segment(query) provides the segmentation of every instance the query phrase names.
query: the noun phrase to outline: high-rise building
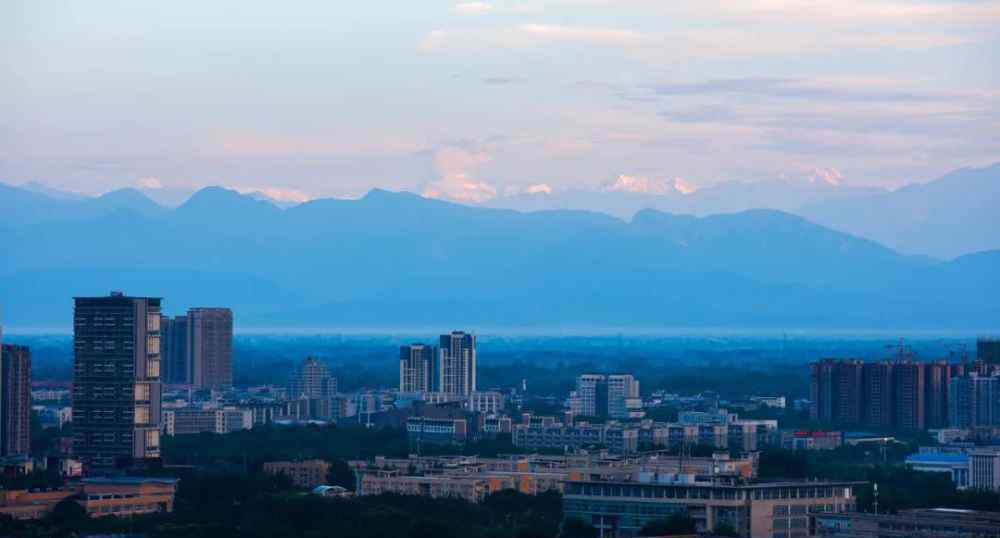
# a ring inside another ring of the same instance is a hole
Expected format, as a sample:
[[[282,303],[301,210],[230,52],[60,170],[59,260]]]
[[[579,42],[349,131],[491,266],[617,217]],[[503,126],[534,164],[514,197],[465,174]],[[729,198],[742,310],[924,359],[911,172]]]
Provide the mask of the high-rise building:
[[[857,360],[846,360],[824,359],[811,365],[811,393],[812,405],[810,413],[812,419],[839,425],[858,425],[862,418],[862,375],[864,362]]]
[[[1000,365],[1000,339],[996,338],[979,338],[977,341],[977,359],[991,365]]]
[[[31,436],[31,356],[29,348],[25,346],[4,344],[0,348],[0,456],[26,455],[30,452]]]
[[[233,320],[232,311],[227,308],[193,308],[188,311],[186,335],[187,341],[187,358],[189,363],[191,384],[200,389],[225,389],[233,386],[232,341],[233,335]]]
[[[894,422],[893,413],[892,370],[893,366],[892,362],[879,362],[877,363],[864,363],[863,368],[862,381],[863,385],[862,394],[865,406],[862,415],[862,421],[866,425],[878,428],[891,428]]]
[[[164,383],[175,384],[191,384],[190,367],[188,359],[187,338],[187,316],[179,316],[173,317],[161,316],[161,379]]]
[[[289,397],[294,398],[324,398],[334,396],[337,392],[337,379],[331,375],[328,365],[324,362],[314,357],[307,357],[289,379]]]
[[[583,374],[576,377],[576,388],[571,408],[574,414],[585,416],[601,416],[602,411],[607,416],[607,387],[605,383],[603,391],[599,390],[598,385],[603,381],[605,376],[601,374]]]
[[[936,361],[924,364],[925,381],[924,386],[925,421],[928,428],[946,428],[948,424],[949,404],[951,373],[950,364],[946,361]]]
[[[160,381],[160,344],[161,298],[130,297],[114,291],[109,297],[75,297],[74,320],[74,375],[72,397],[74,452],[82,461],[87,473],[125,466],[137,461],[160,457],[161,388]]]
[[[903,430],[917,431],[925,429],[926,423],[924,398],[925,394],[924,384],[925,380],[924,364],[912,361],[900,361],[893,364],[893,391],[894,405],[893,409],[894,421],[896,428]]]
[[[573,413],[585,416],[620,419],[635,418],[641,418],[642,412],[642,402],[639,395],[639,382],[630,374],[584,374],[577,377],[576,384],[576,389],[571,399],[570,408]]]
[[[416,343],[400,347],[400,372],[399,391],[405,393],[428,392],[434,390],[434,364],[435,350],[433,346]]]
[[[1000,377],[988,376],[982,376],[977,373],[973,372],[965,376],[952,378],[950,389],[951,399],[949,403],[949,426],[957,428],[1000,426]]]
[[[476,336],[460,331],[454,331],[449,334],[440,336],[440,340],[438,361],[436,390],[444,393],[464,395],[468,395],[476,390]]]

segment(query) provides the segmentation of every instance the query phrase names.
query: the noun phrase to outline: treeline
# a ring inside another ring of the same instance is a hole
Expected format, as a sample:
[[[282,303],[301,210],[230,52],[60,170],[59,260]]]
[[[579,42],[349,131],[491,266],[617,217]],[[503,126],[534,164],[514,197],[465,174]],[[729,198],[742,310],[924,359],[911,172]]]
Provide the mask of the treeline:
[[[192,474],[182,477],[173,513],[123,518],[111,517],[88,519],[79,506],[71,502],[61,503],[53,514],[41,521],[22,522],[0,517],[0,538],[66,538],[87,534],[143,533],[152,538],[270,538],[278,536],[289,538],[316,538],[333,535],[344,538],[379,538],[390,536],[411,538],[596,538],[594,527],[577,522],[562,529],[561,497],[557,492],[531,496],[512,491],[503,491],[487,497],[482,504],[473,504],[457,499],[435,499],[411,496],[385,495],[343,499],[327,498],[293,491],[282,477],[269,477],[257,474]]]

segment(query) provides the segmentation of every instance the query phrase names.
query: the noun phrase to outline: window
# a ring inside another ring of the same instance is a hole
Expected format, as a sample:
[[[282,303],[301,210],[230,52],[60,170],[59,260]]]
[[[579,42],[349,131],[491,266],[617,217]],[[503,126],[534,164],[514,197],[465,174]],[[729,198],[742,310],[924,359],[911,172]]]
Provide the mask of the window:
[[[150,417],[150,411],[149,406],[145,405],[138,405],[135,407],[134,420],[134,424],[145,424],[149,423]]]

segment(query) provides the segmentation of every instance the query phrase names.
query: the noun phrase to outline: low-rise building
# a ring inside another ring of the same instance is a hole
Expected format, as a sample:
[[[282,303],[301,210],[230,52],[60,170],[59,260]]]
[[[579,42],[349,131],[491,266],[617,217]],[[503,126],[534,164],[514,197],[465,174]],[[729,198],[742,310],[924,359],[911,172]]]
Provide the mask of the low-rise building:
[[[24,520],[39,519],[51,512],[55,505],[64,500],[73,497],[79,493],[80,485],[41,491],[15,490],[0,490],[0,514],[12,517],[17,520]]]
[[[1000,491],[1000,447],[991,447],[972,450],[969,454],[969,486],[971,489],[995,491]]]
[[[969,455],[962,452],[939,452],[921,451],[906,458],[905,465],[912,470],[926,472],[936,472],[947,473],[958,490],[969,488]]]
[[[567,426],[560,423],[554,423],[550,425],[517,425],[512,429],[513,445],[519,448],[532,451],[549,449],[566,450],[576,450],[595,447],[603,447],[613,453],[626,454],[638,451],[639,429],[615,424],[579,424],[572,426]]]
[[[307,489],[312,489],[327,483],[327,477],[330,467],[328,462],[321,460],[305,460],[301,461],[283,461],[267,462],[263,464],[263,472],[273,475],[283,474],[287,476],[295,486]]]
[[[162,512],[172,512],[178,480],[173,478],[129,477],[111,477],[109,478],[88,478],[83,480],[79,502],[91,517],[98,517],[114,515],[119,517]]]
[[[840,431],[791,431],[787,430],[781,432],[781,448],[789,450],[832,450],[842,446],[842,436]]]
[[[853,489],[863,484],[858,482],[812,482],[806,481],[759,483],[722,483],[714,481],[700,481],[690,475],[653,474],[642,476],[640,480],[610,481],[584,479],[566,481],[563,498],[565,518],[577,517],[594,526],[606,538],[633,538],[646,523],[679,513],[686,514],[694,520],[699,533],[709,532],[722,525],[727,525],[737,530],[740,536],[755,538],[794,538],[812,536],[817,515],[825,513],[840,513],[854,510],[856,502]]]
[[[896,514],[877,514],[856,512],[842,513],[826,513],[816,516],[816,536],[828,538],[890,538],[941,537],[1000,538],[1000,512],[986,512],[941,508],[903,510]]]
[[[406,427],[409,441],[411,445],[416,446],[423,444],[439,445],[464,444],[470,437],[470,427],[467,419],[463,418],[411,416],[406,421]]]

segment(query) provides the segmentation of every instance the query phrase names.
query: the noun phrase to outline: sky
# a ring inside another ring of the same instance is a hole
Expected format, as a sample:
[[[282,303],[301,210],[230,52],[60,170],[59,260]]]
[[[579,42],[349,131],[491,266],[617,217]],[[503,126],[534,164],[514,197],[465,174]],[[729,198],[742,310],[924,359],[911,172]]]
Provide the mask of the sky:
[[[189,190],[212,184],[265,192],[276,198],[355,197],[375,187],[471,202],[526,192],[600,188],[626,177],[638,185],[678,185],[687,190],[719,182],[824,178],[848,184],[893,187],[934,178],[961,166],[982,166],[1000,160],[1000,1],[950,0],[702,0],[374,1],[370,2],[241,0],[143,2],[13,0],[0,3],[0,181],[16,184],[35,180],[62,189],[94,194],[128,186]]]

